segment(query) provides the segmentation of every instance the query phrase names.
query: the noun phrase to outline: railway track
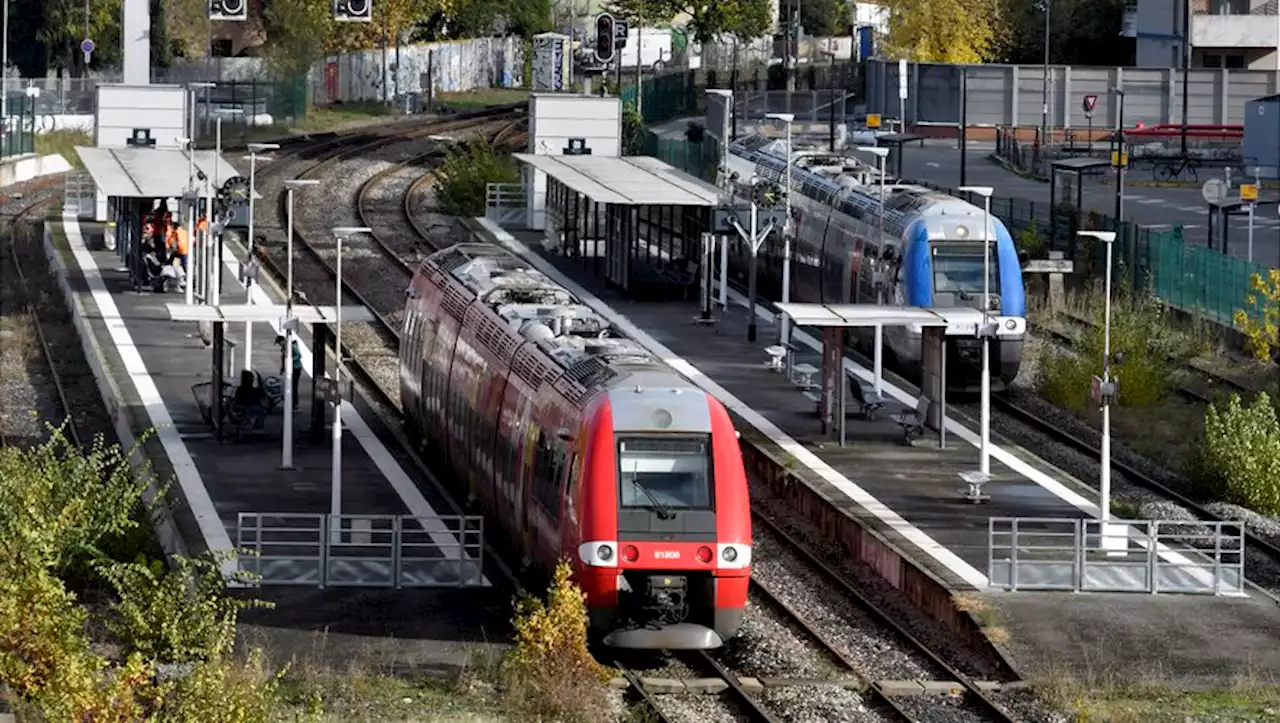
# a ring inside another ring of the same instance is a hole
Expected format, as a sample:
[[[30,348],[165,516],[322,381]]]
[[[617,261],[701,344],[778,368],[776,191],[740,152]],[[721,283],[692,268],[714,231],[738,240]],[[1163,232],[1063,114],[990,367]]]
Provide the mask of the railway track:
[[[23,425],[30,430],[40,426],[38,439],[14,435],[9,424],[0,424],[0,446],[36,444],[49,435],[45,423],[62,426],[62,433],[70,443],[83,450],[97,432],[110,431],[87,424],[96,417],[93,399],[97,396],[91,375],[83,361],[76,333],[69,322],[55,283],[44,273],[44,249],[39,219],[59,199],[62,177],[55,177],[23,185],[21,192],[3,197],[3,205],[18,206],[16,211],[6,214],[4,232],[8,239],[4,262],[7,270],[2,281],[7,302],[4,316],[18,327],[6,330],[12,345],[8,352],[26,357],[26,372],[37,398],[27,405],[20,399],[6,399],[6,406],[12,405],[10,413],[36,415]],[[43,391],[33,388],[39,382],[45,382]]]

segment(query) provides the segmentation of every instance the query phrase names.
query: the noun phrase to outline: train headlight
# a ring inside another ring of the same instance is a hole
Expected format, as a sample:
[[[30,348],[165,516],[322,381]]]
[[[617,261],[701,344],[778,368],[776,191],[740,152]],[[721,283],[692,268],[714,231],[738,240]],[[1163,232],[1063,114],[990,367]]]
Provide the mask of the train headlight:
[[[1015,319],[1007,319],[1005,323],[1005,328],[1011,331],[1016,330],[1017,324]]]
[[[722,558],[727,562],[734,562],[738,556],[737,550],[731,546],[724,547],[722,554]]]
[[[597,555],[599,559],[606,562],[612,559],[614,552],[611,546],[602,543],[597,549]]]

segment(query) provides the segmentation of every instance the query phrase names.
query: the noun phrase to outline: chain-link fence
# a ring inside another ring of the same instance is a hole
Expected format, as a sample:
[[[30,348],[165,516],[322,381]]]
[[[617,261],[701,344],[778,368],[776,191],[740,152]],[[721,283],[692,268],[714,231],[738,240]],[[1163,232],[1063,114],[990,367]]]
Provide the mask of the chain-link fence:
[[[0,129],[0,157],[9,157],[32,153],[35,151],[36,109],[35,99],[25,94],[17,93],[10,93],[7,99],[7,116],[3,120],[3,125]]]

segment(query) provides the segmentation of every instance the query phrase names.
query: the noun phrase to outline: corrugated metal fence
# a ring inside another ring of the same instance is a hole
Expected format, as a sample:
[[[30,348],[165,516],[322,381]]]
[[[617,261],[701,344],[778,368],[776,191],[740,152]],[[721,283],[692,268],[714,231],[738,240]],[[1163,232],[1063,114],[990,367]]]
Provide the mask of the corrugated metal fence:
[[[961,112],[961,74],[965,76],[968,122],[975,125],[1038,126],[1041,122],[1045,73],[1042,65],[971,65],[908,63],[908,97],[905,111],[908,123],[958,124]],[[1049,66],[1049,122],[1052,127],[1084,128],[1087,122],[1081,105],[1086,94],[1098,96],[1093,120],[1095,127],[1114,127],[1117,108],[1110,91],[1113,86],[1125,90],[1124,117],[1127,127],[1139,121],[1149,124],[1181,122],[1181,71],[1176,69],[1069,66]],[[1280,92],[1280,72],[1195,68],[1189,72],[1188,117],[1191,124],[1243,124],[1244,102]],[[867,111],[895,119],[901,116],[898,94],[898,65],[895,61],[871,60],[867,61]]]

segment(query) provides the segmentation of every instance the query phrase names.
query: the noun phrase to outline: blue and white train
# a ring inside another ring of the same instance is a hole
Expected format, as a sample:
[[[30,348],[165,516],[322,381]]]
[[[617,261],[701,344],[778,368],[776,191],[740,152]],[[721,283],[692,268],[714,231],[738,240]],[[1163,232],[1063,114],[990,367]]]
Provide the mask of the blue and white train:
[[[928,307],[981,306],[983,291],[983,209],[958,198],[917,185],[885,184],[883,230],[879,229],[880,188],[875,170],[861,164],[852,167],[840,159],[797,153],[793,158],[791,181],[793,225],[791,300],[812,303],[871,303]],[[993,238],[989,309],[1004,316],[1025,317],[1025,298],[1021,261],[1010,233],[999,219],[992,216],[988,238]],[[785,145],[776,139],[753,135],[731,144],[727,167],[743,184],[753,176],[782,185],[787,163]],[[962,390],[974,388],[980,382],[981,348],[977,340],[956,340],[948,345],[948,385]],[[921,336],[919,328],[884,328],[884,343],[901,371],[913,377],[919,374]],[[993,389],[1003,388],[1017,376],[1024,338],[1004,335],[992,348]],[[760,250],[758,284],[763,296],[780,299],[783,244],[773,240]],[[730,273],[745,279],[750,250],[739,240],[731,246]],[[871,329],[855,330],[856,341],[869,348]]]

